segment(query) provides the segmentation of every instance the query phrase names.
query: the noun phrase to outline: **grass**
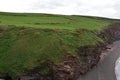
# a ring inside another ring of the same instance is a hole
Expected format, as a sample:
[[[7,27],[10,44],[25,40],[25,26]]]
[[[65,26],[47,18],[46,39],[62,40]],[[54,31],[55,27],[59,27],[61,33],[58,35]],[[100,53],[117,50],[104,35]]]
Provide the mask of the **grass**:
[[[72,15],[74,16],[57,15],[45,14],[32,14],[18,13],[20,14],[16,13],[0,13],[0,19],[1,23],[0,24],[4,25],[8,25],[23,26],[36,28],[40,28],[55,29],[61,29],[74,30],[83,28],[84,29],[94,30],[98,29],[97,30],[105,27],[106,26],[107,26],[113,22],[113,20],[103,19],[99,19],[95,17],[91,17],[90,19],[90,17],[76,16]]]
[[[77,55],[76,53],[79,47],[87,45],[95,45],[100,42],[104,42],[103,40],[98,37],[97,36],[95,32],[100,30],[112,23],[117,22],[117,20],[113,20],[100,18],[94,17],[72,16],[59,15],[41,14],[20,14],[14,13],[0,13],[0,25],[1,23],[0,30],[0,73],[9,73],[9,74],[14,76],[18,75],[25,70],[33,69],[33,68],[38,66],[42,66],[41,64],[45,62],[51,60],[54,64],[58,64],[63,59],[66,54]],[[43,69],[43,73],[46,73],[47,69]],[[45,67],[44,65],[43,68]]]
[[[103,41],[97,37],[97,36],[90,32],[85,32],[82,34],[75,32],[64,31],[64,30],[59,32],[59,29],[58,31],[52,30],[37,29],[27,28],[24,29],[16,27],[11,27],[13,28],[7,27],[7,28],[5,27],[1,29],[5,30],[1,33],[0,34],[1,35],[0,38],[0,72],[7,72],[14,75],[19,73],[26,69],[31,69],[37,66],[46,61],[50,60],[56,64],[60,62],[64,57],[64,55],[68,54],[76,55],[76,52],[79,47],[84,45],[94,45],[98,42],[99,42]]]

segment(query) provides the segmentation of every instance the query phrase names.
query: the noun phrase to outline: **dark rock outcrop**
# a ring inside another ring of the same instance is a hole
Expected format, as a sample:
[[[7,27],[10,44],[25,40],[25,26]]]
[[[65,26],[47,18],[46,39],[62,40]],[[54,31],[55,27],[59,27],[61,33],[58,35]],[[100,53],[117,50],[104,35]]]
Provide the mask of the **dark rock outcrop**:
[[[5,74],[0,74],[0,79],[7,80],[12,80],[12,78],[10,77],[11,76],[7,74],[7,73]]]
[[[115,23],[117,24],[113,24],[109,26],[101,32],[98,36],[104,40],[108,43],[110,44],[114,42],[115,41],[120,40],[120,23]]]

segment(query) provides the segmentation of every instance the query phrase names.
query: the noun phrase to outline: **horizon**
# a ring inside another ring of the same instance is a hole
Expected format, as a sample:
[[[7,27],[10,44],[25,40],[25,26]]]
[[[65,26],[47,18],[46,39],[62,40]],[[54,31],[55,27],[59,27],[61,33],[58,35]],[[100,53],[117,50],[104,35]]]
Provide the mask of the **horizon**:
[[[120,1],[118,0],[90,0],[92,1],[86,0],[70,0],[72,1],[66,0],[62,0],[64,1],[59,0],[55,1],[57,0],[16,0],[18,1],[14,0],[0,0],[0,11],[3,12],[9,12],[26,13],[43,13],[52,14],[69,15],[81,15],[94,16],[110,18],[116,19],[120,19],[120,13],[119,15],[120,9],[119,11],[120,4],[119,6]]]
[[[114,20],[120,20],[120,18],[114,18],[101,16],[88,15],[81,15],[77,14],[79,15],[75,14],[65,14],[53,13],[45,13],[33,12],[7,12],[3,11],[5,12],[1,11],[0,12],[1,13],[6,13],[15,14],[13,13],[18,14],[46,14],[55,15],[59,15],[72,16],[77,16],[90,17],[95,17],[108,19],[114,19],[112,20],[116,19]]]

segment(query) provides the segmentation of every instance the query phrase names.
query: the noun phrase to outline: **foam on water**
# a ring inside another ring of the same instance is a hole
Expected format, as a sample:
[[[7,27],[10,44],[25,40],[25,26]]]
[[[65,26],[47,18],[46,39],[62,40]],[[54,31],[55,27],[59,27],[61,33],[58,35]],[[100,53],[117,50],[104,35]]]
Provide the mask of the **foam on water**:
[[[115,72],[117,80],[120,80],[120,58],[116,61],[115,68]]]

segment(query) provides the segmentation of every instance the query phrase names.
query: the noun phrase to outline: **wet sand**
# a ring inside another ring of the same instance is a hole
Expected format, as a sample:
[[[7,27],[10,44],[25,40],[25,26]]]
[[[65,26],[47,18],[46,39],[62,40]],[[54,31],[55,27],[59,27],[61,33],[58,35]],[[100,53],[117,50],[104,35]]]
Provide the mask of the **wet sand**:
[[[100,63],[85,75],[81,76],[80,77],[78,80],[116,80],[115,69],[115,64],[116,60],[120,57],[120,41],[118,41],[113,44],[114,48],[113,51],[109,52],[109,53],[105,58],[103,61],[99,62]]]

